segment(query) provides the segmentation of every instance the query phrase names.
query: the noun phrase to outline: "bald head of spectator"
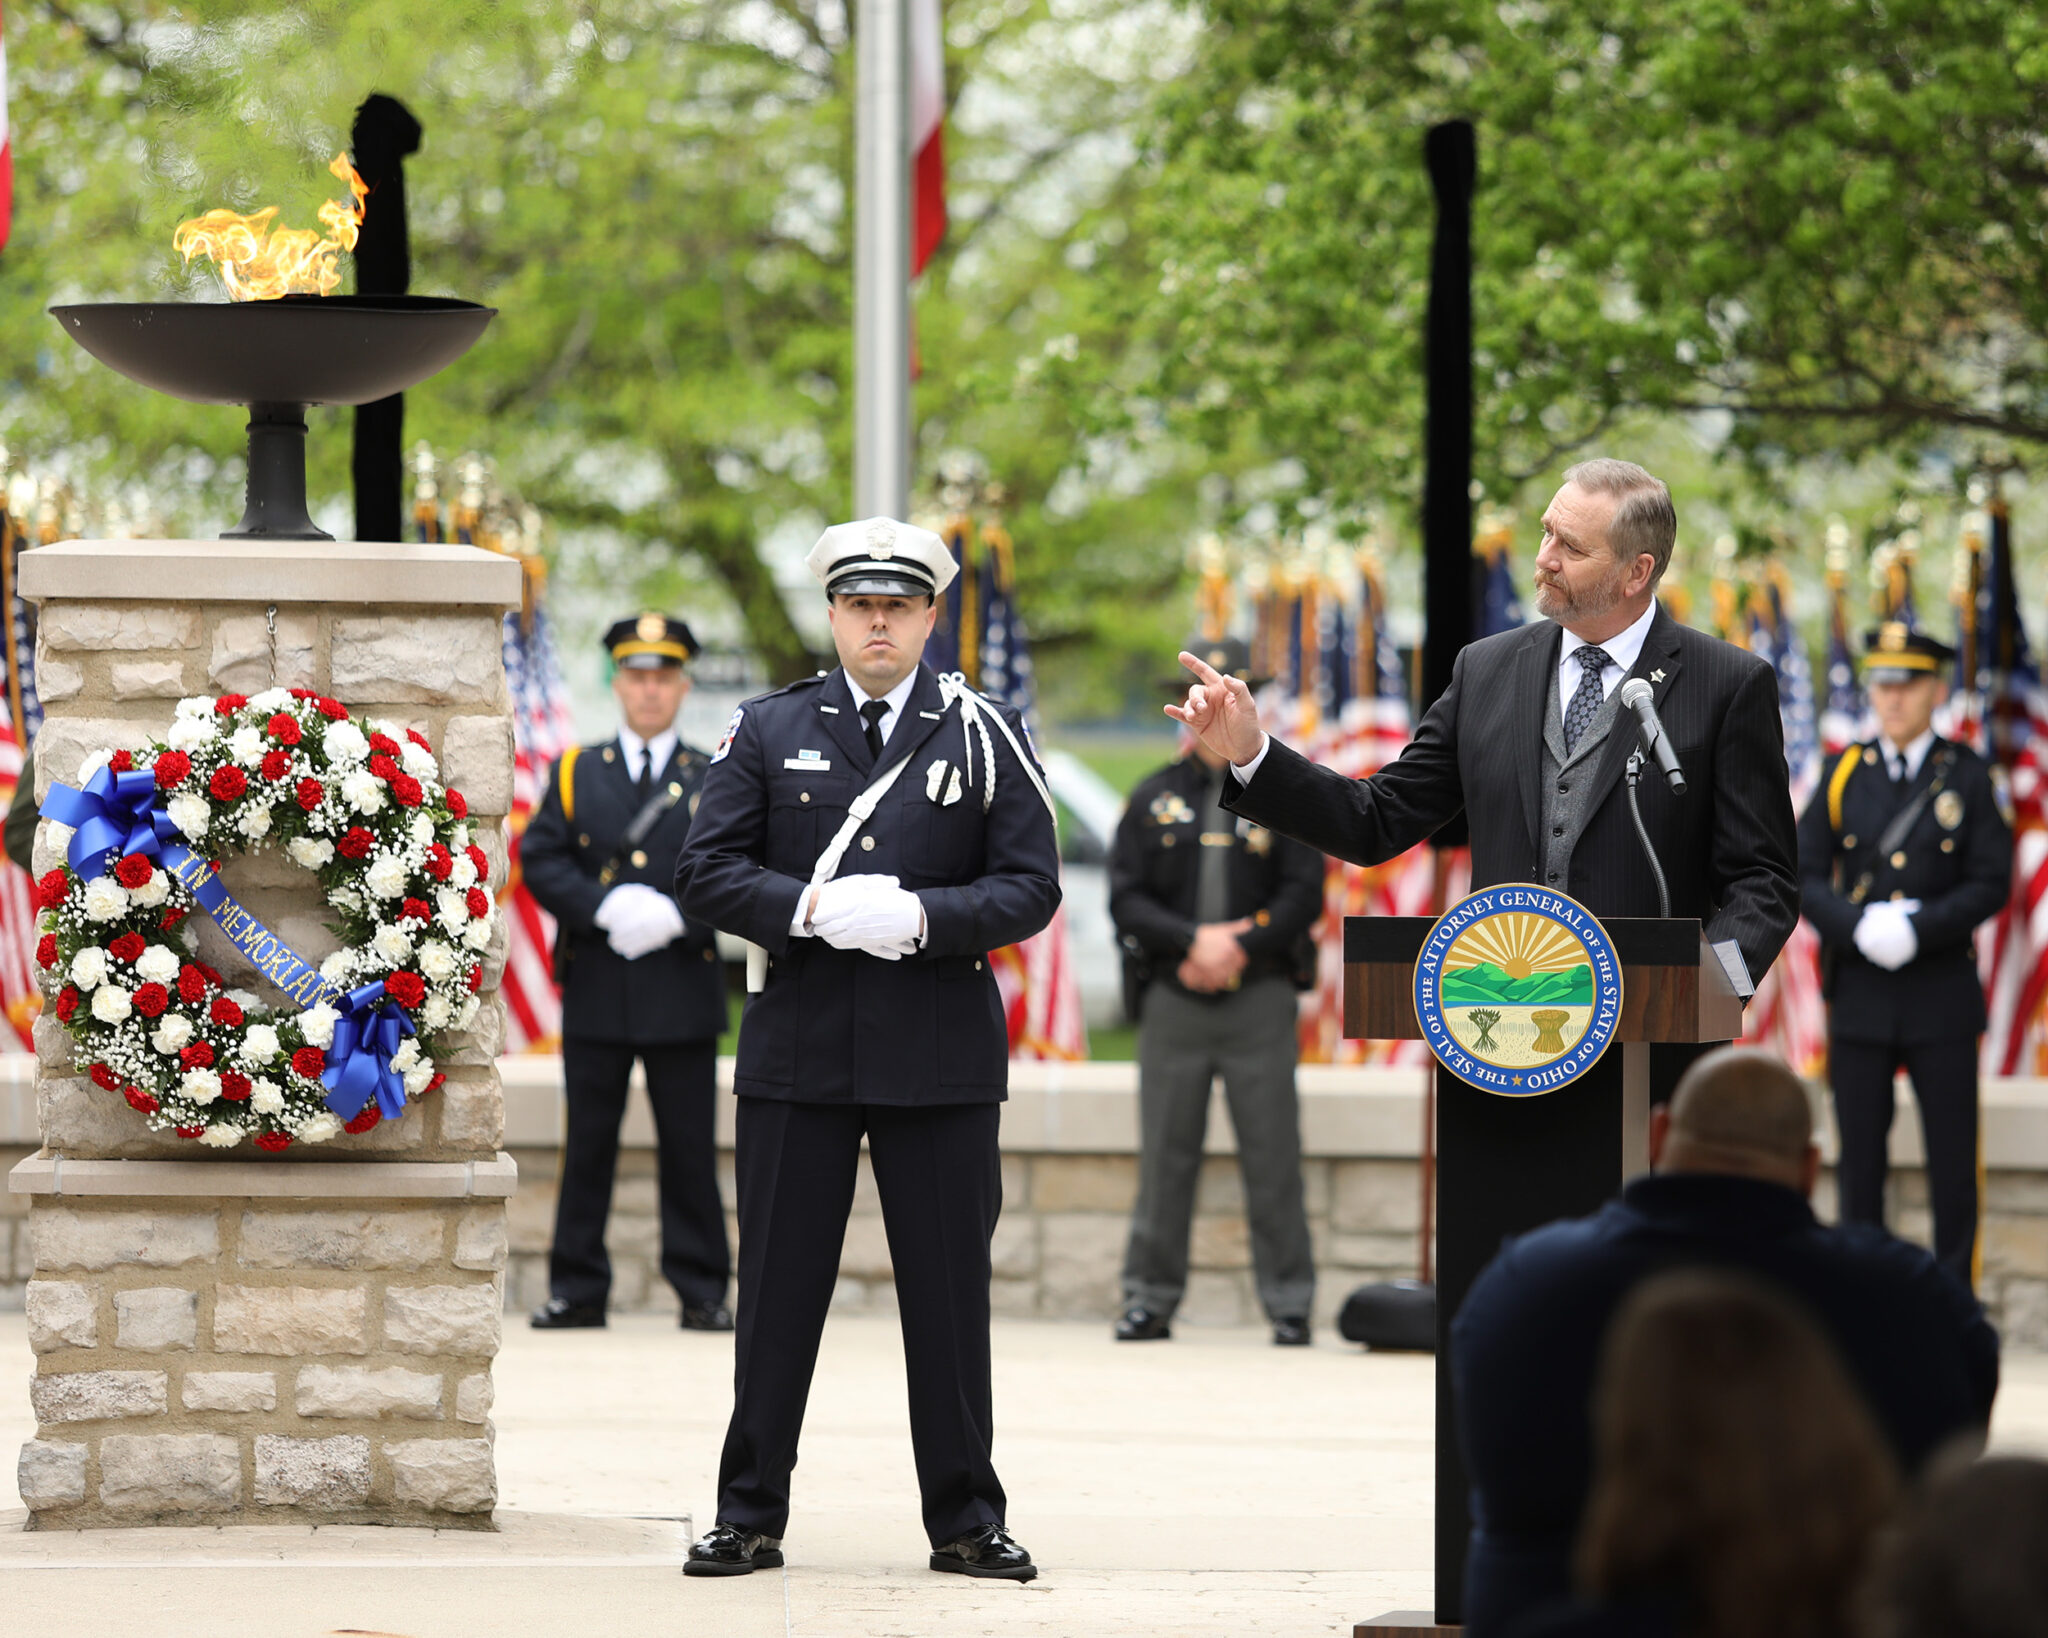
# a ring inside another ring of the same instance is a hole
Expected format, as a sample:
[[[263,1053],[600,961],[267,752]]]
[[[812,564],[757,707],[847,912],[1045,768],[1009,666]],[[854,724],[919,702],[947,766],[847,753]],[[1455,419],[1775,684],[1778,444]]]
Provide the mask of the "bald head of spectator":
[[[1762,1049],[1728,1046],[1701,1057],[1682,1077],[1670,1103],[1651,1112],[1648,1156],[1659,1173],[1696,1173],[1745,1177],[1789,1187],[1810,1196],[1819,1172],[1820,1154],[1814,1139],[1811,1107],[1804,1083],[1781,1058]]]

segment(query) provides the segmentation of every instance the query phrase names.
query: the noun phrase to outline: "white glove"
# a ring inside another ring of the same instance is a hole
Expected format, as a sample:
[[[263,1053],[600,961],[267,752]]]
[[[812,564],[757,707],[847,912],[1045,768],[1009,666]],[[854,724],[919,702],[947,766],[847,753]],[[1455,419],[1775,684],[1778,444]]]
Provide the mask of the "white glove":
[[[816,934],[837,949],[860,949],[884,959],[895,960],[916,950],[923,930],[923,908],[914,894],[900,888],[894,876],[858,876],[825,883],[820,889],[818,907],[811,919]]]
[[[1883,901],[1866,907],[1855,928],[1854,939],[1858,950],[1875,965],[1894,971],[1913,960],[1918,948],[1917,934],[1911,922],[1908,905],[1917,910],[1919,901]]]
[[[598,926],[606,931],[609,947],[629,962],[666,946],[684,932],[684,918],[673,898],[646,884],[626,883],[612,889],[600,905],[594,918]]]

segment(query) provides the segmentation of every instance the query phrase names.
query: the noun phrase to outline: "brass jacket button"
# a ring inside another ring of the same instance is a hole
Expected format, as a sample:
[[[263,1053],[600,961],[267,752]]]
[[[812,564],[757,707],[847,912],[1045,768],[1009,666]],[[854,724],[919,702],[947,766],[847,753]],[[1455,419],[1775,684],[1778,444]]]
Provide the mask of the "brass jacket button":
[[[799,799],[801,803],[809,803],[811,799],[809,791],[805,791],[800,793]]]
[[[873,836],[869,835],[861,837],[861,847],[864,852],[872,852],[876,844]]]
[[[1907,855],[1902,851],[1896,851],[1890,857],[1890,864],[1892,868],[1897,869],[1903,868],[1907,862]]]
[[[648,857],[644,850],[636,849],[631,855],[630,863],[636,868],[644,868],[648,861]]]

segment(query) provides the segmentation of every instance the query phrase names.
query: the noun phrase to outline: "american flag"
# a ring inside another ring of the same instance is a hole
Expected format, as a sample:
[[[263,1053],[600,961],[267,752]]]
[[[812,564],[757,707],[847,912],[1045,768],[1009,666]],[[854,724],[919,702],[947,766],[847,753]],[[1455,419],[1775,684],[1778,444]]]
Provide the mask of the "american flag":
[[[1858,679],[1848,622],[1845,559],[1839,562],[1831,545],[1828,575],[1829,607],[1829,629],[1826,702],[1820,716],[1819,727],[1822,755],[1831,764],[1848,746],[1868,738],[1873,731],[1866,698]],[[1846,554],[1846,540],[1840,549]]]
[[[535,597],[529,612],[506,614],[502,653],[513,707],[516,744],[513,801],[508,827],[509,877],[497,894],[508,921],[509,945],[501,991],[508,1013],[506,1053],[546,1053],[560,1050],[561,1002],[552,977],[551,956],[555,925],[524,884],[519,861],[520,841],[529,818],[544,795],[549,768],[575,741],[573,720],[546,610]]]
[[[43,721],[33,675],[34,634],[33,611],[15,592],[18,555],[25,536],[9,510],[0,505],[0,602],[4,602],[4,708],[0,725],[0,817],[12,805],[19,782],[25,746],[31,744]],[[10,861],[0,859],[0,1008],[4,1008],[7,1027],[0,1030],[0,1052],[33,1051],[31,1030],[42,1005],[32,953],[37,939],[33,884],[28,873]]]
[[[969,517],[959,514],[946,523],[943,533],[961,568],[927,648],[927,661],[940,673],[960,672],[972,686],[1017,711],[1028,727],[1035,713],[1035,682],[1026,633],[1014,596],[1014,546],[1006,530],[993,521],[976,528]],[[1004,1000],[1012,1057],[1030,1060],[1082,1060],[1088,1058],[1088,1040],[1077,974],[1071,958],[1067,922],[1062,908],[1045,928],[1024,943],[991,951],[990,960]]]

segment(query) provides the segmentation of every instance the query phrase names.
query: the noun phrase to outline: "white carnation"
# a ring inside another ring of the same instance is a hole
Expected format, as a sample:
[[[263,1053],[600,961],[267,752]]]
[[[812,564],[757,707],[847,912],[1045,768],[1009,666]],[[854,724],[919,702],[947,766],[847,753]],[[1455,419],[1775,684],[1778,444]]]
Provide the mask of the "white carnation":
[[[217,1101],[221,1092],[221,1078],[217,1072],[209,1068],[196,1068],[185,1072],[180,1081],[179,1090],[182,1095],[196,1104],[205,1105]]]
[[[430,1061],[404,1072],[404,1087],[408,1097],[418,1097],[426,1091],[433,1078],[434,1070]]]
[[[132,1008],[130,991],[109,982],[98,988],[93,995],[91,1009],[94,1017],[103,1023],[120,1024],[130,1016]]]
[[[417,1038],[407,1037],[402,1043],[390,1061],[390,1067],[401,1072],[408,1070],[415,1066],[420,1060],[420,1047]]]
[[[467,822],[460,822],[454,828],[448,844],[453,852],[459,854],[465,851],[471,843],[471,831]]]
[[[431,780],[437,777],[438,769],[436,760],[430,751],[407,739],[402,741],[401,758],[404,771],[422,781]]]
[[[207,696],[191,696],[179,700],[175,709],[177,719],[197,719],[210,721],[216,715],[214,698]]]
[[[258,996],[244,989],[227,989],[224,993],[227,999],[233,1001],[247,1012],[262,1004]]]
[[[129,906],[129,898],[126,890],[110,876],[102,876],[87,883],[83,899],[84,912],[90,920],[105,921],[116,919],[125,914]]]
[[[488,917],[472,920],[462,935],[464,945],[475,950],[482,950],[490,943],[493,927],[493,917]]]
[[[332,889],[329,895],[329,902],[333,907],[346,911],[358,911],[364,907],[364,901],[360,893],[351,887],[342,886]]]
[[[165,944],[150,944],[135,961],[136,972],[144,981],[168,984],[177,978],[182,964],[179,953]]]
[[[449,933],[459,936],[465,931],[471,920],[465,894],[450,887],[444,887],[436,891],[436,907],[438,917]]]
[[[466,1030],[471,1027],[480,1009],[481,1002],[478,996],[470,995],[457,1010],[454,1021],[458,1029]]]
[[[423,851],[433,844],[435,837],[435,827],[432,819],[424,812],[416,812],[409,825],[409,835],[414,845]]]
[[[170,748],[188,751],[206,743],[213,737],[213,726],[211,720],[180,716],[174,720],[167,734],[167,743]]]
[[[477,884],[478,876],[474,863],[464,854],[457,856],[454,860],[450,878],[451,885],[456,889],[465,890]]]
[[[454,1014],[445,996],[435,993],[427,999],[420,1011],[419,1016],[421,1025],[429,1030],[439,1030],[448,1026]]]
[[[317,869],[332,861],[335,855],[334,844],[324,839],[298,837],[291,840],[287,845],[287,853],[293,862],[306,869]]]
[[[153,908],[161,905],[168,899],[170,890],[168,873],[158,868],[141,887],[130,890],[134,903],[145,908]]]
[[[335,1026],[340,1016],[336,1010],[322,1003],[306,1011],[300,1018],[301,1031],[308,1043],[324,1050],[332,1044]]]
[[[272,811],[266,806],[253,804],[244,808],[237,817],[237,827],[243,835],[253,840],[260,839],[268,834],[272,825]]]
[[[457,972],[459,964],[452,950],[444,943],[438,940],[427,940],[421,945],[419,953],[419,967],[424,977],[431,981],[439,982],[452,978]]]
[[[109,968],[109,960],[106,950],[96,946],[89,946],[80,950],[74,957],[69,969],[70,980],[82,990],[93,990],[107,979]]]
[[[411,873],[402,857],[382,853],[372,861],[365,875],[365,884],[371,893],[380,898],[392,898],[403,894]]]
[[[112,751],[102,748],[89,753],[81,761],[76,774],[76,783],[82,787],[101,768],[112,761]]]
[[[342,1131],[342,1122],[331,1112],[322,1110],[299,1124],[294,1134],[299,1141],[310,1145],[329,1141]]]
[[[182,793],[171,797],[166,806],[167,816],[190,841],[199,842],[205,838],[211,820],[211,808],[205,798],[191,793]]]
[[[249,709],[269,714],[290,709],[295,702],[288,688],[280,686],[273,686],[249,698]]]
[[[351,953],[346,950],[337,950],[323,960],[319,970],[322,978],[332,985],[338,986],[344,984],[350,973],[352,965]]]
[[[364,815],[372,815],[382,810],[388,804],[382,783],[366,769],[357,768],[344,775],[340,788],[343,799],[357,812]]]
[[[231,1148],[239,1142],[242,1134],[239,1126],[217,1123],[208,1126],[201,1138],[202,1143],[217,1148]]]
[[[282,1048],[275,1028],[266,1024],[254,1024],[247,1027],[239,1053],[244,1062],[254,1065],[266,1064],[274,1060]]]
[[[41,821],[43,826],[42,839],[45,847],[51,854],[62,854],[67,852],[71,840],[75,833],[74,828],[52,818],[45,817]]]
[[[252,725],[237,728],[231,735],[228,743],[229,753],[235,761],[245,767],[255,767],[266,753],[267,747],[263,731]]]
[[[178,1014],[167,1014],[161,1021],[151,1037],[152,1044],[159,1053],[166,1055],[174,1055],[193,1039],[194,1027],[188,1018]]]
[[[281,1113],[286,1105],[282,1088],[269,1078],[258,1078],[253,1083],[250,1101],[251,1107],[256,1113],[273,1115]]]
[[[378,958],[395,966],[404,962],[412,954],[412,940],[400,926],[387,924],[379,927],[371,942],[371,949]]]
[[[346,720],[332,723],[326,728],[323,738],[323,745],[330,764],[338,766],[351,766],[365,760],[370,752],[367,739],[353,723]]]

